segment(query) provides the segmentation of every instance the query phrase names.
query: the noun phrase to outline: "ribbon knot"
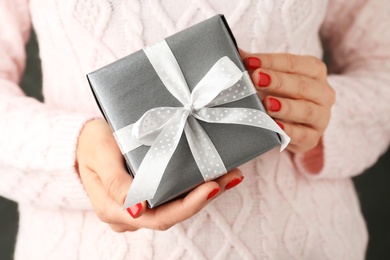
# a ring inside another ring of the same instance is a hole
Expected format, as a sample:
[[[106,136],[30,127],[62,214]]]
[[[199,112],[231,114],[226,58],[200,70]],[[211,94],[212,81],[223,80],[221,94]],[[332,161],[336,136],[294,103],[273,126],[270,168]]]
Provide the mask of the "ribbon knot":
[[[281,151],[286,147],[290,139],[268,115],[260,110],[243,108],[213,107],[235,101],[257,93],[247,72],[242,72],[227,56],[218,60],[194,88],[191,93],[180,68],[172,52],[166,42],[162,41],[143,50],[163,83],[172,95],[182,103],[184,107],[157,107],[146,112],[137,122],[116,131],[114,135],[123,154],[135,149],[142,145],[151,146],[136,173],[131,187],[126,198],[123,208],[127,208],[145,200],[153,199],[165,170],[184,132],[195,161],[202,175],[205,180],[215,179],[227,172],[224,163],[209,137],[198,122],[200,120],[211,123],[240,124],[263,128],[279,133],[282,140]]]
[[[193,115],[195,114],[197,110],[192,106],[194,105],[188,105],[188,104],[184,106],[184,109],[189,112],[189,115]]]

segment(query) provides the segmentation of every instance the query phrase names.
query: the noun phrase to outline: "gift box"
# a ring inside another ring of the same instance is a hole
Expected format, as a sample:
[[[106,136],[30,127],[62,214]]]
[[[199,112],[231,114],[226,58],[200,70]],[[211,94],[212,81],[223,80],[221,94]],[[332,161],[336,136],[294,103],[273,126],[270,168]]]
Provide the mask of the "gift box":
[[[283,132],[266,114],[240,58],[235,40],[223,15],[217,15],[167,38],[163,41],[127,56],[87,75],[89,82],[98,104],[105,118],[111,127],[124,156],[129,173],[135,177],[124,207],[131,206],[146,197],[149,207],[153,208],[186,193],[202,183],[215,178],[280,145],[282,141],[289,142]],[[188,89],[185,91],[174,84],[185,84]],[[192,91],[199,85],[205,86],[197,87],[199,91]]]

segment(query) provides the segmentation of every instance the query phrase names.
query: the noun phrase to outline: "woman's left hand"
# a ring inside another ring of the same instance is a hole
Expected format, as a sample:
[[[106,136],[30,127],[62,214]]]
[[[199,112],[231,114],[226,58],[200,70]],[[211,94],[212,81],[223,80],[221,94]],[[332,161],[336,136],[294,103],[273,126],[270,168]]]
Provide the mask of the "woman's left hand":
[[[324,132],[328,125],[331,114],[331,108],[335,100],[335,92],[327,82],[327,69],[325,64],[320,60],[312,56],[307,56],[277,53],[273,54],[251,54],[241,51],[241,55],[259,95],[262,100],[267,112],[291,138],[291,142],[287,149],[294,153],[304,153],[316,147],[321,143],[321,139]]]

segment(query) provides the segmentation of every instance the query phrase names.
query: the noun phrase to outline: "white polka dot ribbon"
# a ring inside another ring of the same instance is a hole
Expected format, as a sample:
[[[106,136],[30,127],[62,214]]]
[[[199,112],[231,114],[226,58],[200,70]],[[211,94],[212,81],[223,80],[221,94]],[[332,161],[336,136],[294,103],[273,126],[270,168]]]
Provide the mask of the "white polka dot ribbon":
[[[219,154],[207,134],[197,120],[201,120],[211,123],[238,124],[247,125],[268,129],[279,134],[282,140],[281,151],[287,146],[290,139],[268,115],[260,110],[244,108],[236,108],[214,107],[223,104],[229,103],[257,93],[247,72],[243,72],[226,56],[217,61],[190,93],[188,86],[180,68],[171,50],[164,40],[144,49],[145,53],[156,72],[170,93],[183,104],[183,107],[157,107],[146,112],[136,123],[117,130],[114,135],[123,154],[135,149],[142,145],[151,146],[137,171],[131,187],[128,192],[123,208],[127,208],[140,202],[154,197],[165,170],[175,150],[184,131],[190,148],[196,163],[205,181],[214,179],[226,173],[227,171]]]

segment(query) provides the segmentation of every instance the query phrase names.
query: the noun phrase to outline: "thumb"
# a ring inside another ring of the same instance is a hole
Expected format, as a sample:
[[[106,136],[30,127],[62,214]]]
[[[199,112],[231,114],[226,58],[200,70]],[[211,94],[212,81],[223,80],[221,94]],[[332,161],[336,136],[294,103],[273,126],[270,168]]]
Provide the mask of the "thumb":
[[[108,193],[108,195],[122,207],[124,203],[129,189],[132,183],[133,179],[123,168],[119,168],[115,169],[114,168],[108,171],[102,171],[100,177],[103,185]],[[146,209],[146,202],[144,201],[130,207],[126,209],[130,215],[134,218],[138,218],[143,214]]]
[[[97,174],[107,194],[111,198],[122,207],[133,179],[127,171],[126,171],[124,159],[108,125],[104,120],[95,120],[86,124],[79,138],[79,143],[78,152],[81,159],[80,163],[85,165],[88,168]],[[144,202],[139,205],[137,204],[139,210],[136,215],[140,216],[145,208],[146,204]]]
[[[99,159],[99,167],[96,171],[99,176],[104,187],[108,193],[109,196],[122,207],[124,203],[133,180],[132,176],[127,172],[124,163],[123,157],[113,137],[113,142],[110,144],[106,143],[106,148]],[[141,217],[146,208],[146,202],[141,202],[126,209],[133,218]]]

